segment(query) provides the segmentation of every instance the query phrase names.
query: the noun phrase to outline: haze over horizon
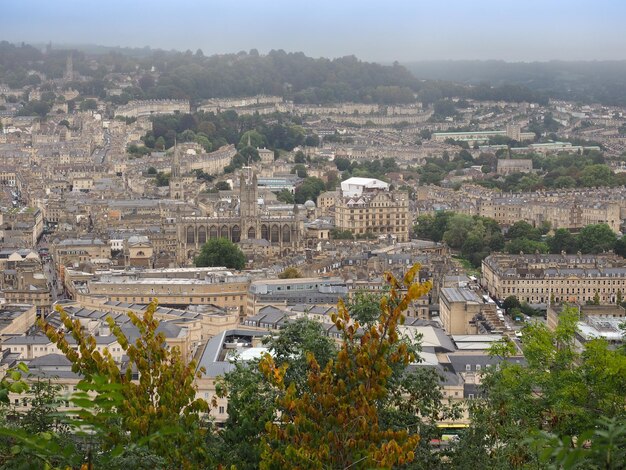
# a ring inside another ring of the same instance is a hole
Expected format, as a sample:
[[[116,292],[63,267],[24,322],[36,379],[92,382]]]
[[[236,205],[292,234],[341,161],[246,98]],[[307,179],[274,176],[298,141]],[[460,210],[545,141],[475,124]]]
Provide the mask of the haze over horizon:
[[[584,1],[580,0],[543,2],[539,0],[513,3],[494,0],[432,2],[401,0],[370,2],[317,0],[296,5],[293,1],[277,0],[268,3],[246,0],[234,3],[223,0],[205,2],[197,0],[124,2],[119,0],[89,4],[76,0],[52,2],[41,0],[24,0],[4,3],[0,22],[1,40],[31,43],[93,44],[111,46],[190,50],[202,49],[205,55],[229,53],[253,49],[265,54],[272,49],[283,49],[292,52],[301,51],[310,56],[334,58],[352,54],[363,60],[383,62],[411,62],[429,60],[504,60],[508,61],[591,60],[626,60],[626,38],[620,21],[626,17],[626,3],[615,0]]]

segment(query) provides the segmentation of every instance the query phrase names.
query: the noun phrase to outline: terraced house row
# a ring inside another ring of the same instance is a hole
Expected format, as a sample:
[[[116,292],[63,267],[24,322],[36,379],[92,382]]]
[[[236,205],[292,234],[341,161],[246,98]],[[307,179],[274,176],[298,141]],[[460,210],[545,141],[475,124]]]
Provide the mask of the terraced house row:
[[[601,304],[615,303],[620,295],[626,294],[626,260],[614,253],[594,255],[551,255],[547,254],[521,255],[496,254],[485,258],[482,264],[482,283],[492,297],[503,299],[514,294],[521,302],[533,304],[545,304],[555,302],[583,303],[594,300],[597,295]]]

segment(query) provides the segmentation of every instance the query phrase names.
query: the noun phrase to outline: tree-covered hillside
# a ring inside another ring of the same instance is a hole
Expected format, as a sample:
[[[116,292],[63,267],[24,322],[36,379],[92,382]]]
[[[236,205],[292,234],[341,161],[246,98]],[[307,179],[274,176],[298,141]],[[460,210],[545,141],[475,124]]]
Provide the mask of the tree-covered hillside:
[[[626,61],[584,61],[572,62],[560,61],[538,62],[510,62],[491,60],[493,61],[431,61],[406,64],[407,68],[418,78],[428,80],[444,80],[474,86],[479,90],[490,87],[518,86],[539,94],[543,94],[552,98],[590,103],[597,102],[607,105],[626,105]]]

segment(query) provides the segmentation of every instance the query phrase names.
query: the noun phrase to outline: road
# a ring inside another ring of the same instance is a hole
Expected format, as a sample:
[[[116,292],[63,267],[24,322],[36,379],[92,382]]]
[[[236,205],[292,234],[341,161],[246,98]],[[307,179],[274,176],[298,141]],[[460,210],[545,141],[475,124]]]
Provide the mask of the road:
[[[111,137],[110,132],[106,128],[104,135],[104,147],[95,149],[92,156],[94,163],[99,164],[104,164],[111,145]]]
[[[49,254],[48,255],[40,254],[41,259],[42,257],[43,272],[47,279],[47,283],[51,291],[52,303],[59,299],[63,298],[63,288],[58,277],[54,262]],[[44,249],[48,249],[49,246],[48,241],[48,236],[44,235],[40,240],[36,247],[38,251]]]

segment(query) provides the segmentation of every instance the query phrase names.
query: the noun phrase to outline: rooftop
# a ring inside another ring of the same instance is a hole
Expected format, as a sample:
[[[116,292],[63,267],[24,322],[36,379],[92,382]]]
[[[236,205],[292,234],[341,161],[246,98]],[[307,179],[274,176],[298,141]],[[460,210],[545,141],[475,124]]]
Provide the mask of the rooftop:
[[[451,302],[467,302],[482,303],[482,299],[473,291],[469,289],[452,287],[441,288],[441,296],[446,298]]]

